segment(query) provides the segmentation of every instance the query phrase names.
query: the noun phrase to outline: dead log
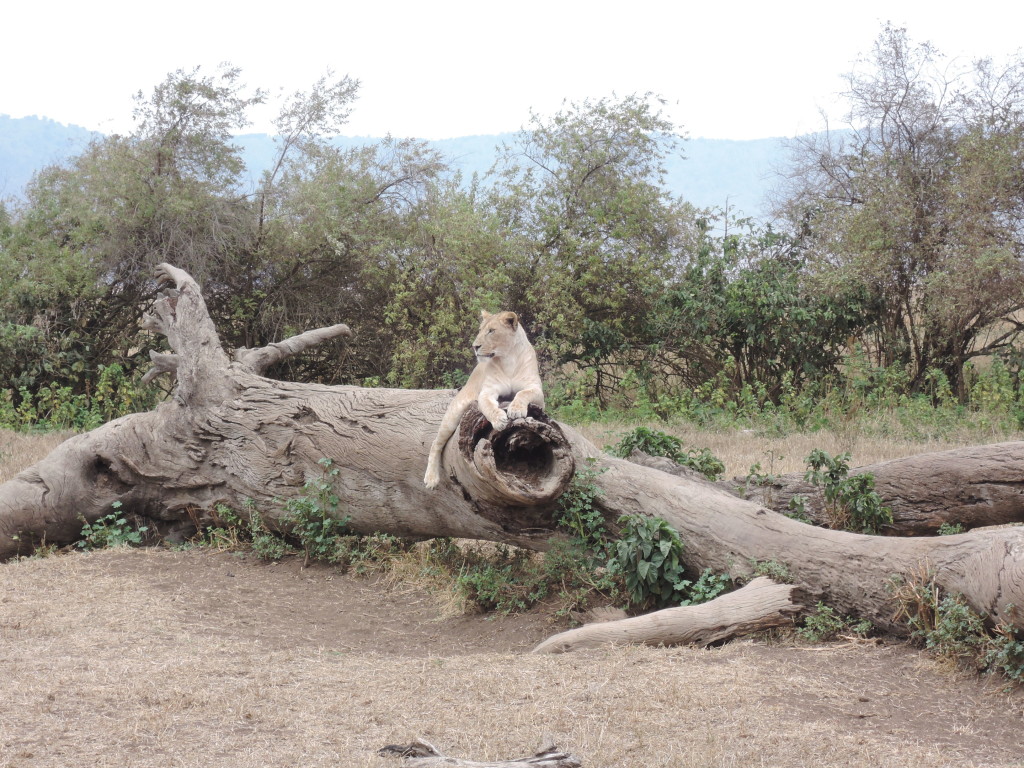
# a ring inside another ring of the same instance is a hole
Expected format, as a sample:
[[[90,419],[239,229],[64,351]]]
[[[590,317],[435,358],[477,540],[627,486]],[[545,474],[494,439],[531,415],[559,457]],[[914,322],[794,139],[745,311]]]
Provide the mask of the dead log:
[[[444,755],[432,745],[420,738],[408,745],[388,745],[380,749],[378,753],[385,756],[394,756],[403,758],[403,765],[412,768],[428,768],[444,766],[451,766],[458,768],[581,768],[582,762],[578,757],[563,751],[553,744],[542,746],[533,756],[504,761],[492,761],[480,762],[455,758]]]
[[[885,629],[900,629],[891,587],[893,578],[913,579],[925,569],[941,589],[963,594],[972,607],[993,621],[1023,626],[1024,586],[1024,528],[925,538],[896,538],[859,535],[807,526],[717,488],[606,456],[568,427],[531,414],[497,435],[465,418],[459,438],[449,441],[445,452],[446,482],[432,493],[422,483],[428,449],[453,392],[336,387],[275,381],[259,375],[261,355],[232,360],[222,347],[197,284],[185,272],[164,264],[159,273],[175,287],[156,300],[145,326],[166,336],[172,351],[157,366],[177,377],[173,397],[151,412],[123,417],[62,444],[51,455],[0,487],[0,560],[28,551],[35,542],[65,543],[79,538],[83,520],[93,521],[110,512],[115,500],[128,513],[168,523],[211,522],[218,503],[240,510],[253,503],[268,524],[288,530],[281,501],[303,495],[305,483],[321,474],[320,459],[331,459],[339,473],[332,479],[342,503],[338,511],[355,532],[381,531],[408,537],[448,536],[487,539],[545,550],[560,535],[553,520],[557,498],[576,466],[591,457],[597,462],[601,509],[612,526],[621,514],[658,515],[674,526],[686,543],[686,566],[749,577],[758,561],[773,561],[788,569],[794,584],[812,600],[825,600],[842,613],[866,617]]]
[[[875,478],[875,490],[893,513],[893,523],[884,527],[883,532],[894,535],[935,535],[942,524],[960,524],[966,531],[978,527],[1024,522],[1024,442],[1017,441],[929,453],[853,468],[849,474],[871,473]],[[741,478],[723,481],[719,485],[750,500],[781,512],[787,511],[794,496],[799,494],[806,497],[805,511],[815,524],[829,525],[820,490],[805,480],[802,472],[777,476],[759,485],[748,484]]]
[[[777,584],[764,577],[758,577],[740,589],[699,605],[668,608],[632,618],[588,624],[550,637],[533,649],[533,653],[558,653],[613,644],[678,645],[685,644],[705,646],[720,641],[792,623],[802,606],[793,601],[793,585]]]

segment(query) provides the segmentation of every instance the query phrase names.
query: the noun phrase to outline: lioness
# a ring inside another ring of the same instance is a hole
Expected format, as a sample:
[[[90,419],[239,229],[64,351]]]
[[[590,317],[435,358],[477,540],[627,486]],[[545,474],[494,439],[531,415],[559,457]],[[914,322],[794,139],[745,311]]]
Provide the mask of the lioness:
[[[544,401],[536,354],[515,312],[488,313],[482,310],[480,330],[472,345],[478,361],[467,382],[449,405],[430,450],[424,482],[427,488],[434,489],[441,482],[442,454],[447,441],[455,431],[465,410],[475,400],[481,412],[497,431],[504,429],[510,420],[526,416],[528,407],[532,403],[543,409]],[[505,413],[499,406],[499,398],[513,398]]]

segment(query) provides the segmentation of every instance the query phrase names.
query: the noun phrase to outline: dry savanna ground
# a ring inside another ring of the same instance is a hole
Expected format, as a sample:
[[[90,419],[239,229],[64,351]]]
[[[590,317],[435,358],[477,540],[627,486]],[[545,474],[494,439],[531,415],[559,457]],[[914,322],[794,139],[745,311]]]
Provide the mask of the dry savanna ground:
[[[622,647],[555,656],[530,656],[530,647],[565,626],[543,611],[512,617],[446,615],[437,597],[418,585],[356,576],[321,567],[302,568],[298,558],[272,565],[235,552],[121,549],[29,559],[0,565],[0,767],[54,766],[254,766],[399,766],[396,759],[377,756],[380,746],[425,738],[451,756],[493,761],[531,754],[546,738],[579,755],[586,767],[711,766],[1024,766],[1024,696],[992,679],[965,675],[901,644],[854,641],[811,646],[780,637],[738,641],[711,649]],[[44,454],[57,438],[20,436],[0,431],[0,480]],[[734,474],[743,474],[750,462],[704,440],[690,441],[720,451]],[[758,446],[785,455],[805,455],[802,446]],[[869,463],[888,455],[861,456],[853,446],[855,463]],[[841,450],[818,439],[813,447]]]

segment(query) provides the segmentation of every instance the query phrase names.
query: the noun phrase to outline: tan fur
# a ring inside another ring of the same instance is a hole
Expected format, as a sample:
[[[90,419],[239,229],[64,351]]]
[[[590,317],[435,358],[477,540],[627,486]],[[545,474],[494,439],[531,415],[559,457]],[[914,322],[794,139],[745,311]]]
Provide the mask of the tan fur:
[[[437,435],[431,447],[424,482],[428,488],[436,488],[442,477],[442,454],[447,441],[454,433],[467,407],[475,401],[482,413],[497,431],[504,429],[509,421],[526,416],[530,403],[545,407],[536,353],[514,312],[491,314],[482,311],[480,329],[473,346],[478,362],[465,385],[451,402],[443,418]],[[505,413],[499,406],[498,402],[502,398],[513,398]]]

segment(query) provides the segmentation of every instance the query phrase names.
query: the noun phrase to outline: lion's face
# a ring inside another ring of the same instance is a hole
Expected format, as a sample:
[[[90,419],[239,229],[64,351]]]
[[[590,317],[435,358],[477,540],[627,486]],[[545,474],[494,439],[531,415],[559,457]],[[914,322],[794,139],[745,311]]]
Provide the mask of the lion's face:
[[[474,352],[479,360],[504,356],[518,348],[519,342],[517,331],[519,327],[518,316],[513,312],[501,312],[493,315],[482,311],[479,333],[473,343]]]

